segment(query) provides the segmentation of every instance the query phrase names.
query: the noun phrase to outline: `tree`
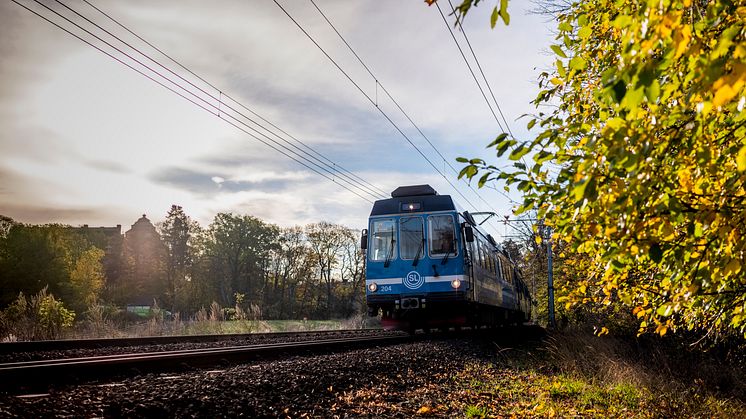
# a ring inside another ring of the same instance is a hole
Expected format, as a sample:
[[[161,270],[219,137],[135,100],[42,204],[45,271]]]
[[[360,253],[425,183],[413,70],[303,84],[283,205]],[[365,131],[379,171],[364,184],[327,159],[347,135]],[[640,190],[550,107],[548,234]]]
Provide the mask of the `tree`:
[[[298,309],[296,305],[297,292],[299,283],[312,277],[314,269],[314,263],[306,239],[304,230],[300,225],[280,230],[279,245],[272,253],[270,266],[273,285],[271,293],[265,293],[265,300],[272,308],[272,301],[277,306],[268,311],[278,318],[298,317]]]
[[[176,312],[177,298],[181,288],[185,285],[186,277],[193,259],[193,245],[195,234],[199,233],[199,225],[186,215],[181,206],[173,205],[168,212],[165,220],[160,226],[160,233],[166,249],[166,301],[172,312]]]
[[[317,265],[319,277],[321,281],[326,287],[326,313],[327,317],[331,316],[333,300],[332,295],[332,290],[335,279],[332,275],[332,271],[337,265],[339,261],[339,256],[345,245],[345,240],[349,234],[347,229],[342,226],[326,222],[320,222],[307,226],[307,234],[309,245]]]
[[[81,255],[76,261],[73,268],[70,273],[70,287],[72,292],[71,305],[74,310],[78,312],[82,312],[88,307],[98,302],[99,296],[104,284],[105,277],[103,267],[101,261],[104,256],[104,252],[96,247],[92,246]]]
[[[527,127],[539,130],[534,140],[520,141],[502,133],[491,144],[499,157],[506,153],[515,162],[512,170],[504,171],[479,159],[467,160],[461,175],[478,179],[479,185],[500,179],[524,192],[524,201],[518,212],[534,209],[555,229],[554,239],[567,241],[566,257],[575,261],[574,268],[582,273],[568,287],[567,306],[587,302],[610,304],[619,302],[629,306],[640,320],[640,332],[653,329],[660,334],[682,327],[704,331],[746,330],[746,241],[746,93],[746,5],[724,0],[670,0],[653,2],[592,0],[575,3],[557,16],[558,44],[551,47],[557,57],[554,71],[542,73],[535,105],[557,105],[552,111],[531,116]]]
[[[248,303],[259,303],[261,295],[258,295],[267,279],[266,275],[269,251],[277,245],[276,241],[279,234],[278,227],[266,223],[255,217],[246,215],[242,216],[228,213],[218,213],[207,230],[207,252],[212,263],[211,268],[214,279],[219,282],[220,304],[233,305],[233,296],[237,292],[248,296]]]

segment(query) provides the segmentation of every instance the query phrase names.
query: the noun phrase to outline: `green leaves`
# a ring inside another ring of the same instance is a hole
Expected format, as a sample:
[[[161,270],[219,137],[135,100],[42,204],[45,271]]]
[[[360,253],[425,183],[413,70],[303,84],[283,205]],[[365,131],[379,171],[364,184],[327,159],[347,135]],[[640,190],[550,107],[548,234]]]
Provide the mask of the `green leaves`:
[[[567,58],[567,56],[559,45],[551,45],[550,47],[551,49],[554,53],[562,58]]]
[[[520,159],[531,150],[530,149],[524,145],[521,145],[512,151],[508,158],[511,160],[518,160]]]

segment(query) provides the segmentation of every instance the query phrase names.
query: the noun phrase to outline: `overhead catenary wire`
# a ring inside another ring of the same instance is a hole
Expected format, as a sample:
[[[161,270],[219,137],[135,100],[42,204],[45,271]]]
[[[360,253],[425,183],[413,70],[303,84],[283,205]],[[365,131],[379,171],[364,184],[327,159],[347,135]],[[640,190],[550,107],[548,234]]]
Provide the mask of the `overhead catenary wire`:
[[[78,35],[56,22],[16,0],[10,0],[14,3],[44,20],[86,44],[145,77],[155,83],[188,101],[207,112],[217,116],[213,111],[201,104],[178,91],[120,58]],[[242,128],[238,125],[221,117],[224,121],[271,148],[301,165],[316,173],[333,181],[333,179],[306,164],[302,161],[297,159]],[[369,202],[373,201],[345,187],[349,191],[361,198]]]
[[[368,182],[364,179],[335,162],[297,138],[284,130],[235,99],[223,91],[188,68],[179,61],[133,31],[109,14],[94,5],[87,0],[81,0],[106,17],[114,23],[156,51],[187,72],[215,90],[220,92],[221,96],[229,99],[244,109],[301,145],[310,151],[328,162],[333,164],[343,172],[344,172],[370,187],[385,195],[387,192]]]
[[[332,63],[360,92],[384,117],[395,129],[420,155],[449,185],[457,193],[473,208],[476,208],[472,202],[459,190],[454,185],[406,134],[391,118],[380,106],[377,106],[376,101],[367,94],[351,77],[303,27],[277,0],[272,0],[285,14],[303,33]]]
[[[201,88],[151,57],[144,53],[139,49],[133,46],[89,19],[59,0],[55,0],[61,5],[85,20],[99,29],[135,51],[141,55],[190,85],[209,97],[214,100],[218,101],[217,117],[220,116],[220,106],[224,104],[231,110],[279,139],[317,162],[314,162],[304,158],[312,164],[322,170],[332,175],[337,171],[335,161],[331,165],[320,160],[268,129],[234,108],[222,101],[223,91],[216,88],[210,83],[205,81],[201,77],[197,76],[201,80],[219,92],[219,98]],[[339,180],[341,180],[363,192],[375,198],[379,198],[380,196],[355,184],[357,181],[351,181],[344,176]],[[259,134],[296,155],[297,153],[278,143],[261,133],[251,128],[250,128]],[[110,19],[114,19],[109,15],[104,13],[99,9],[94,7],[94,9],[100,12]],[[242,106],[253,114],[259,116],[249,109],[245,106]],[[187,69],[192,75],[194,73]],[[126,29],[131,33],[135,32]],[[183,68],[187,68],[183,66],[179,64]],[[296,139],[297,142],[301,141]],[[156,48],[156,50],[161,51]],[[131,56],[130,58],[134,60]]]
[[[107,45],[121,54],[136,62],[149,71],[206,104],[206,106],[187,96],[158,80],[151,75],[87,40],[38,12],[16,1],[12,0],[17,4],[92,47],[174,93],[206,111],[212,113],[253,138],[299,164],[337,184],[368,202],[373,202],[354,190],[335,180],[333,173],[266,136],[254,128],[232,115],[226,115],[237,122],[231,122],[225,118],[225,113],[221,114],[218,107],[172,80],[84,28],[61,14],[38,1],[33,1],[95,38]],[[345,179],[341,179],[355,188],[371,195],[371,193],[350,182]],[[266,138],[268,142],[249,132],[245,128],[239,127],[237,123]],[[331,177],[309,165],[313,164],[333,176]],[[135,48],[130,46],[144,56],[157,63],[156,61]],[[217,113],[208,108],[217,109]],[[128,45],[127,43],[117,38],[121,42]],[[286,152],[277,147],[285,148]]]
[[[458,19],[456,21],[466,42],[473,57],[477,65],[479,71],[492,98],[509,134],[512,138],[514,136],[498,102],[493,91],[489,82],[484,72],[477,56],[470,42],[467,34],[462,24],[462,20]],[[450,6],[454,15],[456,12],[451,0],[448,0]]]
[[[459,52],[490,111],[501,130],[508,133],[511,137],[515,138],[497,100],[473,48],[463,27],[461,20],[456,20],[457,24],[461,30],[462,34],[477,65],[479,71],[501,117],[505,127],[501,123],[490,102],[475,74],[461,46],[458,42],[439,4],[436,2],[437,9]],[[509,199],[512,203],[519,204],[511,198],[505,193],[497,189],[494,189],[499,193]],[[452,10],[452,13],[456,13],[452,3],[448,0]],[[525,161],[521,156],[521,161],[527,166]]]
[[[368,73],[376,81],[376,90],[379,86],[382,90],[397,108],[437,154],[452,170],[457,175],[460,171],[452,165],[435,145],[413,120],[407,112],[402,107],[381,82],[378,78],[364,61],[321,9],[314,0],[309,0],[320,14],[359,62]],[[492,207],[468,182],[467,186],[487,207]],[[503,193],[503,195],[509,199],[512,203],[516,203],[508,195]],[[378,105],[376,99],[376,107]]]
[[[440,175],[451,188],[470,206],[476,210],[477,208],[440,170],[432,161],[404,132],[378,104],[377,101],[370,97],[360,86],[329,54],[315,39],[277,0],[272,0],[278,7],[298,28],[323,54],[357,89],[382,115],[433,169],[436,173]],[[381,86],[383,91],[380,81],[376,80],[376,87]],[[365,66],[369,72],[371,71]],[[496,233],[499,230],[495,229]]]

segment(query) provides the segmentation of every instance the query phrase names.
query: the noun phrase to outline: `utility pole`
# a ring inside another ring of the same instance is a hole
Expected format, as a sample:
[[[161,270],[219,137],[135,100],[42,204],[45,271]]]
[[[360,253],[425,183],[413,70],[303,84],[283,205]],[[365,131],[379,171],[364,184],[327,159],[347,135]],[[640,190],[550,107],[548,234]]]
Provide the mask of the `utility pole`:
[[[552,233],[551,228],[545,226],[545,237],[547,241],[547,250],[548,272],[548,303],[549,323],[549,327],[555,328],[556,324],[555,320],[554,299],[553,273],[552,250],[552,244],[551,239]]]

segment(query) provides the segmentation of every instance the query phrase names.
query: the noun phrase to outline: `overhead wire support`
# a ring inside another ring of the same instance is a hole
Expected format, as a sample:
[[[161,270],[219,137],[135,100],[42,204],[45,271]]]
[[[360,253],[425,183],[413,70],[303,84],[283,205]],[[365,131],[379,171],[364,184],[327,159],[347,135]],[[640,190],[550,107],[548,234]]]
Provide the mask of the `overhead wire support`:
[[[327,16],[320,8],[314,0],[309,0],[320,14],[359,62],[368,73],[375,81],[376,85],[376,97],[375,106],[378,107],[378,87],[380,86],[381,89],[397,108],[443,161],[454,173],[458,174],[459,170],[454,167],[413,120],[386,88],[380,82],[378,78],[358,54]],[[486,206],[492,207],[467,181],[467,186]],[[497,191],[507,198],[512,203],[516,203],[509,196],[501,191]]]
[[[155,75],[165,80],[199,100],[205,103],[207,107],[167,85],[129,63],[67,29],[36,11],[14,0],[13,2],[24,8],[97,50],[135,71],[204,110],[216,116],[260,142],[308,169],[336,183],[333,177],[328,176],[308,164],[313,164],[322,170],[333,175],[330,171],[286,147],[243,122],[234,116],[227,114],[227,116],[275,144],[273,145],[240,127],[227,119],[220,112],[220,102],[218,106],[208,101],[149,66],[140,61],[56,11],[36,0],[35,2],[116,51],[142,66]],[[57,2],[95,26],[150,60],[184,80],[184,79],[146,54],[107,31],[58,0]],[[366,201],[371,202],[370,200],[344,185],[339,185]],[[346,180],[346,182],[357,189],[374,197],[377,197],[359,186]],[[247,117],[246,118],[261,127],[261,125]],[[205,91],[190,83],[194,87],[204,92]],[[287,152],[280,149],[276,146],[284,148]],[[208,108],[216,109],[216,112]],[[215,98],[206,93],[209,97]]]

